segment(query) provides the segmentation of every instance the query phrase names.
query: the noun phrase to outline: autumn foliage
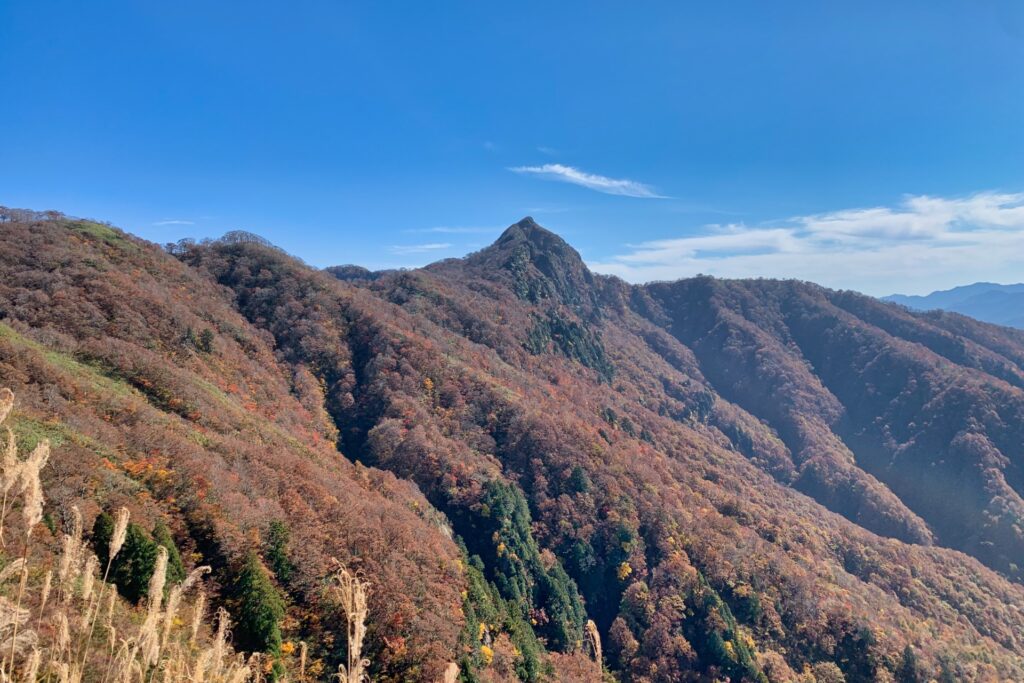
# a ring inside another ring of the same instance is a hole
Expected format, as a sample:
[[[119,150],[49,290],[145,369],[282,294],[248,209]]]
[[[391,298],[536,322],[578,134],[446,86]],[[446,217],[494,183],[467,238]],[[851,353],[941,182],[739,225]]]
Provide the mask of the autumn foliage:
[[[952,316],[916,314],[860,296],[793,282],[693,279],[640,287],[592,274],[569,246],[528,219],[511,227],[491,248],[408,272],[318,271],[247,234],[160,249],[107,226],[62,217],[12,214],[0,227],[0,376],[24,401],[15,430],[26,443],[44,435],[62,444],[62,458],[43,476],[55,502],[80,505],[87,520],[126,505],[147,539],[162,520],[187,564],[209,564],[212,598],[240,615],[245,605],[229,588],[242,571],[252,592],[282,599],[271,615],[280,629],[254,641],[281,652],[307,641],[309,680],[349,667],[350,620],[325,583],[334,556],[372,581],[362,652],[376,681],[501,680],[744,681],[1015,680],[1024,678],[1020,452],[1024,419],[1024,335]]]

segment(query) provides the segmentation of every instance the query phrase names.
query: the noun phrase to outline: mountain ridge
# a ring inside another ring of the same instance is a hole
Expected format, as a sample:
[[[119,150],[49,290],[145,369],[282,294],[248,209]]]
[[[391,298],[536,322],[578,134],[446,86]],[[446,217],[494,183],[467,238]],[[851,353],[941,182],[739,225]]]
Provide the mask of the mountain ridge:
[[[88,500],[92,490],[111,501],[144,492],[139,511],[169,519],[182,548],[221,558],[222,573],[245,548],[263,549],[267,525],[288,509],[300,581],[276,583],[292,600],[288,637],[322,638],[337,624],[314,590],[325,566],[320,546],[364,567],[373,584],[368,651],[380,681],[435,680],[455,660],[465,681],[599,680],[582,640],[586,618],[594,621],[604,647],[604,666],[624,681],[826,681],[1018,679],[1024,676],[1024,588],[1020,581],[1021,417],[1024,347],[1017,333],[961,318],[918,314],[862,296],[793,282],[693,279],[641,286],[590,273],[569,244],[530,221],[513,224],[492,248],[420,269],[372,274],[316,270],[254,239],[182,243],[164,251],[107,226],[59,217],[27,216],[5,223],[0,235],[0,304],[9,333],[0,334],[0,371],[40,422],[59,414],[76,427],[73,484],[54,488],[64,500]],[[199,475],[220,485],[204,490],[215,506],[170,500],[160,476],[183,482]],[[115,443],[118,488],[108,493],[108,472],[96,442]],[[102,391],[71,381],[81,371],[114,383]],[[307,493],[329,483],[335,499],[312,497]]]

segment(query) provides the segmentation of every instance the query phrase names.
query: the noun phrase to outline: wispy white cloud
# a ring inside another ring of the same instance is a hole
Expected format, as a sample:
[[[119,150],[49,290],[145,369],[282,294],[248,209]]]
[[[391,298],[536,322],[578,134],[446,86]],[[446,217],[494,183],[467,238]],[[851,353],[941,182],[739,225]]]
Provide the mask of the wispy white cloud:
[[[833,287],[856,289],[872,294],[921,293],[980,280],[1019,281],[1024,273],[1024,194],[986,192],[959,198],[910,196],[894,207],[857,208],[797,217],[756,226],[741,224],[702,226],[696,234],[630,245],[620,254],[590,266],[600,272],[615,274],[631,281],[667,280],[702,273],[725,277],[768,277],[805,279]]]
[[[196,223],[190,220],[176,219],[165,219],[153,223],[154,226],[184,225],[193,225]]]
[[[667,198],[657,193],[653,187],[643,183],[626,179],[617,179],[585,172],[573,167],[555,163],[536,166],[525,166],[513,167],[508,169],[518,174],[532,175],[546,179],[570,183],[607,194],[650,199]]]
[[[449,249],[453,246],[451,243],[427,243],[425,244],[403,245],[394,245],[390,247],[391,252],[400,255],[408,255],[428,253]]]

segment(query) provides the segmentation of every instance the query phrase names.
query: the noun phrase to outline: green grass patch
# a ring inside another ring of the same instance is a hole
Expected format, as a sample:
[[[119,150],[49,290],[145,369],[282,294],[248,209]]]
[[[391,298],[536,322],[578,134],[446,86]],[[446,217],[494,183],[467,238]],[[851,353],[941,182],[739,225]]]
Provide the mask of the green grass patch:
[[[98,392],[105,391],[121,397],[128,397],[134,393],[131,387],[123,381],[116,380],[111,378],[92,365],[77,360],[72,355],[52,350],[39,343],[24,336],[6,324],[0,322],[0,339],[6,339],[17,346],[34,351],[43,357],[46,362],[74,378],[87,384],[92,389]]]
[[[74,221],[66,224],[69,229],[73,231],[111,246],[124,250],[137,251],[139,246],[128,239],[124,233],[112,227],[91,221]]]
[[[34,449],[44,439],[49,439],[51,447],[57,448],[69,441],[67,431],[61,424],[54,422],[45,422],[25,416],[14,416],[7,423],[15,435],[16,442],[20,453],[26,454]]]
[[[33,449],[44,439],[48,439],[52,449],[57,449],[66,444],[72,444],[114,462],[121,460],[116,452],[95,439],[87,435],[69,428],[65,425],[56,421],[44,421],[25,415],[15,413],[7,423],[13,431],[19,451],[23,456]]]
[[[82,221],[73,223],[68,226],[73,230],[101,240],[110,244],[117,244],[125,242],[124,237],[117,231],[109,226],[89,221]]]

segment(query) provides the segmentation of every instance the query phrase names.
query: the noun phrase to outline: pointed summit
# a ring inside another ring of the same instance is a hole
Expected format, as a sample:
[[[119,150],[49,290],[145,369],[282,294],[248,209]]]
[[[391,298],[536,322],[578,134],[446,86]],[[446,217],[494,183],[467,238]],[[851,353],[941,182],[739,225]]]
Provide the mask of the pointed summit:
[[[505,230],[495,242],[472,258],[476,265],[505,270],[512,276],[514,290],[520,298],[537,303],[543,299],[557,299],[566,304],[576,305],[593,298],[594,277],[588,270],[578,252],[559,236],[536,223],[532,217],[527,216]]]
[[[556,234],[539,225],[532,217],[527,216],[505,230],[491,247],[501,249],[511,245],[526,244],[540,252],[545,252],[550,254],[567,252],[582,263],[578,253],[564,240]]]

